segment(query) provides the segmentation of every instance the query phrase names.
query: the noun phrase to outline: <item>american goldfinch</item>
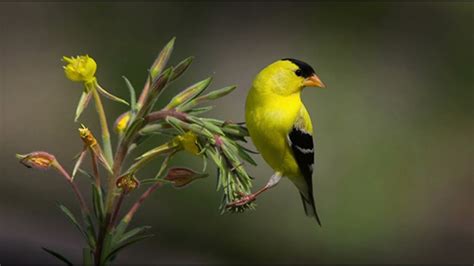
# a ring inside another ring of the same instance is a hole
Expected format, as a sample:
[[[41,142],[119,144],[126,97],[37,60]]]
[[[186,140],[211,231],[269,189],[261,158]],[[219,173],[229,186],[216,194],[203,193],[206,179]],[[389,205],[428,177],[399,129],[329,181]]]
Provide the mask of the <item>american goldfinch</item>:
[[[247,97],[245,119],[252,141],[266,162],[272,167],[275,172],[264,187],[255,193],[248,195],[244,195],[232,205],[242,205],[254,200],[261,193],[276,185],[283,176],[289,178],[298,189],[304,205],[304,209],[307,216],[315,217],[319,225],[321,224],[315,208],[312,183],[312,177],[314,161],[313,129],[310,117],[300,98],[301,92],[304,87],[325,87],[311,66],[299,60],[287,58],[275,62],[264,68],[256,77]]]

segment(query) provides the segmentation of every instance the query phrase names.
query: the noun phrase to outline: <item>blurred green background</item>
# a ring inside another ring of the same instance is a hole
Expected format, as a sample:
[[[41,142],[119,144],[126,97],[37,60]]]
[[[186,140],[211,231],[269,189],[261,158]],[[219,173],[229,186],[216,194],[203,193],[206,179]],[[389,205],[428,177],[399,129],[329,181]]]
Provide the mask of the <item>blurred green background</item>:
[[[74,198],[66,182],[54,172],[31,171],[18,164],[13,154],[39,150],[51,151],[70,170],[73,165],[73,156],[82,148],[77,132],[79,125],[73,123],[74,111],[81,92],[81,85],[69,82],[64,76],[60,59],[63,55],[90,54],[99,64],[98,77],[102,84],[117,96],[128,97],[121,75],[126,75],[138,89],[142,86],[149,66],[163,45],[173,36],[178,37],[171,64],[192,54],[197,58],[188,73],[163,95],[161,105],[186,85],[211,75],[215,77],[211,89],[233,84],[239,87],[233,94],[216,102],[216,108],[209,116],[243,122],[245,97],[254,76],[261,68],[280,58],[293,57],[310,63],[327,86],[326,90],[306,89],[302,97],[316,127],[317,166],[314,179],[317,203],[323,224],[321,229],[314,220],[306,218],[296,188],[287,180],[257,200],[258,210],[238,215],[218,215],[221,193],[216,193],[214,170],[210,169],[211,177],[182,190],[164,188],[157,191],[138,213],[134,223],[152,225],[156,237],[125,250],[118,260],[123,263],[472,263],[474,247],[473,176],[474,135],[473,106],[473,3],[450,3],[246,3],[120,3],[0,3],[1,108],[0,263],[56,263],[40,246],[54,248],[79,262],[81,237],[55,206],[57,200],[75,208]],[[248,167],[248,172],[257,177],[253,188],[263,185],[273,171],[257,156],[259,167]],[[81,120],[97,133],[98,127],[94,109],[89,107]],[[126,108],[119,104],[106,101],[110,122]],[[182,156],[173,163],[200,169],[199,159]],[[141,175],[151,174],[160,166],[158,162]],[[157,138],[148,148],[161,142]],[[83,178],[80,186],[87,188]]]

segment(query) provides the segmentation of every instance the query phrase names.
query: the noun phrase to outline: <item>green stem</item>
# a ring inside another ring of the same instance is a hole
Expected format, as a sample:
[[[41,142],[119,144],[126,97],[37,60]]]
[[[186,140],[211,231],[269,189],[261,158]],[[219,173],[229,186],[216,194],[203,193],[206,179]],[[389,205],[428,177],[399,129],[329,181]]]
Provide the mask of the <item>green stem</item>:
[[[107,120],[103,105],[98,92],[94,84],[95,83],[88,83],[86,86],[91,90],[95,103],[96,109],[98,114],[102,132],[102,142],[106,160],[110,164],[108,165],[112,165],[113,161],[113,157],[112,152],[110,137]]]

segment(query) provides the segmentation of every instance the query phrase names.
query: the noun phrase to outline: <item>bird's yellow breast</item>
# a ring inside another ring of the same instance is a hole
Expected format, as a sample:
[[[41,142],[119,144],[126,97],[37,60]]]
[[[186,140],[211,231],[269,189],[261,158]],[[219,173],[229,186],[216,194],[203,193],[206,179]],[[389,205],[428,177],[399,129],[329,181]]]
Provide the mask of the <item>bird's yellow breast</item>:
[[[288,95],[279,95],[267,90],[263,90],[257,86],[265,86],[256,82],[248,94],[246,105],[246,123],[251,137],[254,144],[266,162],[276,171],[280,172],[285,176],[290,177],[297,177],[301,176],[298,166],[292,154],[291,148],[288,144],[287,136],[292,129],[295,123],[302,123],[300,126],[308,132],[312,132],[312,127],[310,118],[305,108],[300,99],[300,93],[295,93]]]

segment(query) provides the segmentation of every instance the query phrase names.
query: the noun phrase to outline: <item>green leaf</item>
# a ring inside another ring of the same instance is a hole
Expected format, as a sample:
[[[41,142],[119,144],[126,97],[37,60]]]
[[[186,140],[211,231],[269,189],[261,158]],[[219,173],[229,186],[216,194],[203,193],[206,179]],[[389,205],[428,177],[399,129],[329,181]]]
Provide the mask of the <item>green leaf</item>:
[[[126,84],[129,91],[130,97],[130,102],[131,112],[133,115],[136,114],[137,110],[136,99],[136,93],[134,88],[129,80],[124,76],[122,76]]]
[[[77,172],[80,168],[79,168],[81,165],[87,152],[87,148],[84,148],[81,152],[74,166],[71,178],[74,179]]]
[[[125,140],[129,140],[129,138],[142,128],[145,123],[145,122],[144,118],[136,118],[132,123],[127,129],[127,131],[126,131],[123,139]]]
[[[93,259],[92,254],[93,256],[91,249],[89,247],[85,247],[84,249],[83,247],[83,265],[93,265]]]
[[[167,64],[172,53],[174,47],[175,37],[173,37],[165,46],[161,51],[155,60],[150,69],[150,74],[152,79],[156,78],[163,70]]]
[[[112,233],[108,232],[105,236],[102,248],[101,259],[100,265],[105,265],[109,259],[109,254],[111,254],[111,252],[110,252],[113,248],[113,240],[114,236]]]
[[[221,89],[215,90],[207,94],[200,97],[201,98],[204,100],[214,100],[222,97],[225,96],[230,93],[237,88],[235,87],[237,86],[229,86]]]
[[[130,230],[122,235],[118,242],[119,243],[126,241],[131,238],[145,231],[150,229],[152,227],[150,226],[142,226]]]
[[[164,121],[160,121],[160,122],[154,124],[150,124],[145,126],[140,130],[139,134],[142,135],[146,135],[151,134],[160,133],[161,130],[165,129],[167,125],[166,124]],[[168,127],[169,129],[169,126]]]
[[[68,259],[64,256],[57,252],[47,248],[43,247],[42,248],[43,250],[53,256],[59,260],[63,262],[67,265],[73,265],[73,263]]]
[[[61,204],[58,204],[58,205],[60,209],[66,216],[76,227],[86,238],[87,240],[87,236],[85,232],[72,213],[68,208]]]
[[[78,168],[78,171],[82,174],[88,177],[89,179],[90,177],[90,181],[94,182],[95,181],[95,177],[93,175],[86,171],[80,168]]]
[[[173,73],[171,77],[170,76],[170,81],[173,81],[180,77],[189,67],[194,59],[193,55],[181,61],[176,67],[173,68]]]
[[[196,83],[187,88],[172,98],[168,105],[163,109],[165,109],[169,110],[174,108],[180,105],[184,104],[193,99],[203,92],[210,84],[212,80],[212,78],[210,77],[206,79]]]
[[[176,118],[169,116],[165,118],[165,121],[179,132],[180,134],[184,134],[185,132],[185,130],[180,125],[182,121]]]
[[[202,157],[203,161],[203,167],[202,172],[205,172],[207,168],[208,160],[207,155],[204,153]]]
[[[206,106],[204,107],[200,107],[191,109],[186,111],[188,114],[196,116],[207,112],[213,109],[213,106]]]
[[[77,106],[75,114],[75,118],[74,121],[77,122],[77,121],[84,110],[88,105],[88,104],[90,101],[92,94],[90,91],[86,90],[83,91]]]
[[[188,116],[187,119],[192,122],[205,128],[212,132],[216,133],[220,135],[224,135],[224,132],[217,126],[210,122],[208,122],[201,118],[190,116]]]
[[[255,166],[258,164],[253,160],[253,158],[241,147],[243,146],[238,145],[237,147],[239,156],[244,160]]]
[[[149,234],[147,235],[139,236],[132,238],[127,241],[126,241],[115,248],[108,254],[104,260],[105,263],[121,250],[124,248],[133,244],[140,241],[154,236],[153,234]]]
[[[106,90],[103,88],[96,82],[96,84],[95,84],[98,91],[100,93],[107,98],[109,98],[109,99],[117,102],[122,103],[128,106],[131,105],[128,102],[110,93]]]
[[[94,213],[100,222],[100,223],[104,220],[105,216],[105,211],[102,194],[101,188],[97,187],[96,184],[93,183],[91,184],[92,188],[92,196],[94,211]]]
[[[113,245],[117,244],[121,238],[123,234],[126,230],[129,224],[123,220],[121,220],[119,224],[117,226],[114,232],[113,233],[112,241]]]
[[[179,109],[179,110],[184,111],[190,109],[199,104],[206,101],[213,100],[220,98],[228,94],[233,91],[237,87],[235,86],[230,86],[214,91],[213,91],[205,95],[199,96],[192,100],[187,102],[187,103],[182,105]]]
[[[174,155],[177,152],[172,152],[168,156],[167,155],[163,161],[159,170],[155,176],[155,180],[156,179],[160,178],[162,174],[168,166],[171,159]]]

